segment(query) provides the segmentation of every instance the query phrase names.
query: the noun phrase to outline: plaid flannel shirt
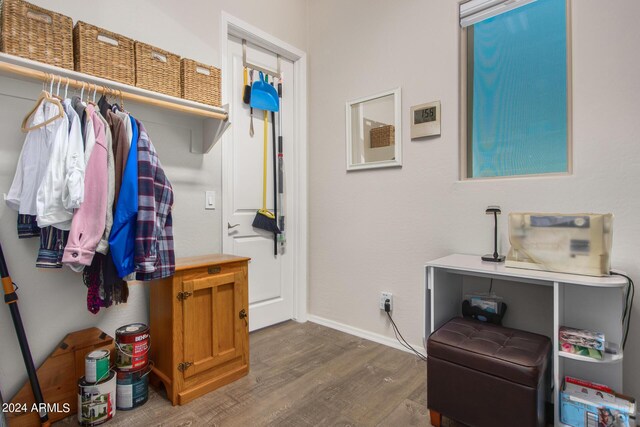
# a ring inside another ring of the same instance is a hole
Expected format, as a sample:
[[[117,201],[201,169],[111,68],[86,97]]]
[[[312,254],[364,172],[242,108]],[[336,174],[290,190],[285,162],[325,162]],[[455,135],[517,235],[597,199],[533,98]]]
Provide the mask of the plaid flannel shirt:
[[[175,260],[171,210],[174,198],[172,187],[162,168],[160,161],[145,129],[141,123],[137,122],[139,129],[139,135],[137,148],[138,158],[138,211],[136,225],[135,251],[136,279],[145,281],[169,277],[175,273]]]

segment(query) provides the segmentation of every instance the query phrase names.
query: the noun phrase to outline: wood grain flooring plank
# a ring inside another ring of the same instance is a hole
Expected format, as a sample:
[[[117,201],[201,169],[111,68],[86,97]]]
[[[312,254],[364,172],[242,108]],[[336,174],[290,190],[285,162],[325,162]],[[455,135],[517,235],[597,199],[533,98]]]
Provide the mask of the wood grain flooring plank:
[[[422,405],[426,405],[427,401],[427,396],[426,373],[426,368],[424,376],[425,381],[417,386],[409,395],[408,398],[413,401],[417,403]]]
[[[429,412],[426,406],[418,404],[408,399],[406,399],[398,405],[383,421],[378,424],[379,427],[391,427],[404,426],[408,427],[417,426],[425,426],[429,425]]]
[[[249,427],[272,426],[280,427],[339,426],[413,425],[414,418],[419,420],[426,401],[426,367],[410,354],[315,324],[290,321],[250,333],[251,367],[247,376],[182,406],[171,406],[163,390],[157,391],[151,388],[149,400],[145,405],[132,411],[118,411],[115,418],[107,425],[118,426]],[[78,425],[75,416],[59,422],[56,426]]]
[[[300,405],[304,405],[315,398],[326,388],[338,382],[360,366],[359,360],[365,360],[382,350],[375,345],[369,346],[357,347],[350,351],[338,355],[334,358],[329,366],[318,367],[299,378],[275,390],[270,394],[268,399],[256,399],[250,394],[246,396],[244,401],[234,409],[233,419],[229,425],[267,425],[273,418],[274,413],[280,414],[294,410]]]

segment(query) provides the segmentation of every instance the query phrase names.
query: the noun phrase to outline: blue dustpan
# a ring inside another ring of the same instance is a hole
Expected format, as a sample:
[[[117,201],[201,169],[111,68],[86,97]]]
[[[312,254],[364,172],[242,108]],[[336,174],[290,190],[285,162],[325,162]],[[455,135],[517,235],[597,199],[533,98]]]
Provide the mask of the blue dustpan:
[[[268,111],[279,112],[279,100],[277,90],[265,81],[264,74],[260,70],[259,74],[260,78],[252,84],[250,106],[254,108]]]

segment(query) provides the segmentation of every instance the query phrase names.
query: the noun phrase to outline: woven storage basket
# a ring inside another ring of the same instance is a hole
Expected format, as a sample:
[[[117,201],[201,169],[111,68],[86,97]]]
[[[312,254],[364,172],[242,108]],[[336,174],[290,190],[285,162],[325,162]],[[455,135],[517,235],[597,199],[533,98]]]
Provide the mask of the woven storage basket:
[[[221,106],[221,82],[220,69],[200,63],[189,59],[183,58],[181,61],[181,76],[182,98],[215,106]]]
[[[81,72],[131,85],[135,85],[134,41],[123,36],[80,21],[73,27],[74,52],[75,70]]]
[[[177,97],[181,97],[180,72],[181,67],[179,56],[143,43],[136,41],[135,46],[136,80],[136,86],[142,88],[161,93]]]
[[[387,125],[385,126],[378,127],[370,130],[370,148],[374,148],[385,147],[395,144],[395,129],[394,125]]]
[[[72,35],[73,23],[70,17],[41,8],[21,0],[0,0],[1,25],[0,46],[2,52],[38,61],[52,65],[69,69],[73,69],[73,40]]]

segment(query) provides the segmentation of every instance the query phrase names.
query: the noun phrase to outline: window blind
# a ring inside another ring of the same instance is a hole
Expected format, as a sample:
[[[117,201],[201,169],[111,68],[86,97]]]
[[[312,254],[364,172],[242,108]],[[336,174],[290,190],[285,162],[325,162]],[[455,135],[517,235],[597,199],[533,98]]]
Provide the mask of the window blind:
[[[470,0],[470,1],[460,4],[460,25],[464,28],[506,12],[523,6],[537,0]]]

